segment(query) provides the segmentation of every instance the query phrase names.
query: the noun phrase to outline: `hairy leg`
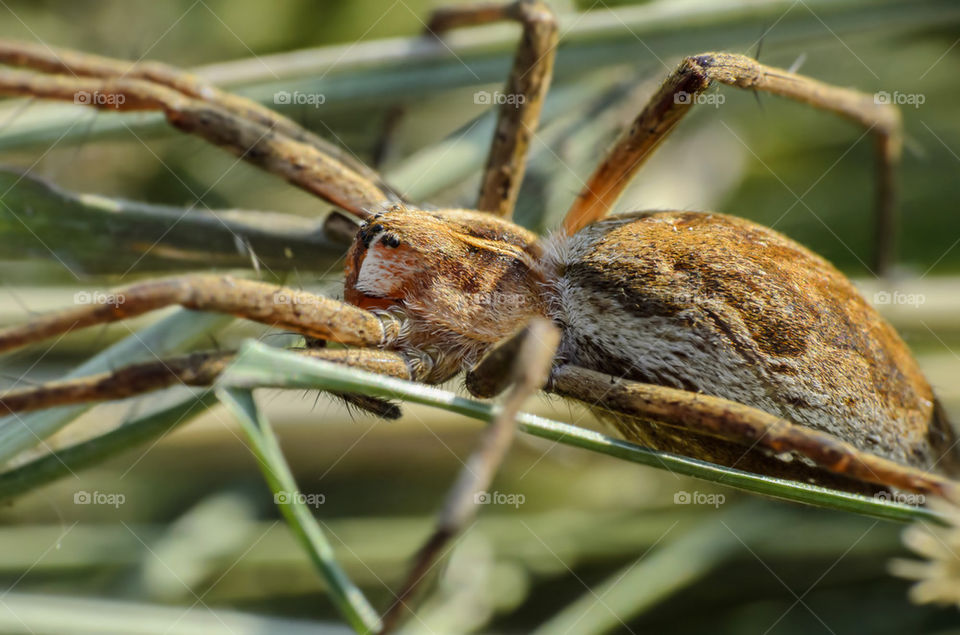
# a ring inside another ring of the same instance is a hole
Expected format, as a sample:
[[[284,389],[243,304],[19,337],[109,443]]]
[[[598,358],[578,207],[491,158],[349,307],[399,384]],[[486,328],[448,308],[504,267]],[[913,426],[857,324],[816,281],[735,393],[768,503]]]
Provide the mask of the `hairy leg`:
[[[235,352],[206,351],[129,365],[112,371],[89,376],[48,382],[39,385],[0,393],[0,416],[11,413],[31,411],[71,404],[118,400],[177,385],[210,387],[220,374],[235,358]],[[303,355],[402,379],[412,379],[406,361],[398,353],[376,349],[332,349],[316,348],[299,351]],[[397,418],[400,410],[388,402],[377,398],[337,393],[350,403],[385,418]]]
[[[859,481],[916,492],[948,495],[960,493],[960,485],[947,478],[867,453],[829,434],[790,422],[755,408],[717,397],[670,388],[620,379],[609,375],[570,365],[555,369],[548,390],[610,411],[656,422],[743,446],[744,453],[755,448],[775,454],[794,452],[811,460],[826,471]]]
[[[229,93],[184,70],[158,62],[150,61],[131,62],[31,42],[0,40],[0,64],[29,68],[46,73],[77,76],[119,79],[126,78],[143,80],[170,88],[190,97],[211,103],[235,114],[241,118],[256,122],[294,140],[311,146],[341,163],[387,192],[393,193],[377,172],[329,142],[284,116],[250,99]]]
[[[0,329],[0,353],[79,328],[118,321],[168,306],[177,305],[193,310],[225,313],[297,332],[312,338],[334,341],[353,346],[380,346],[396,338],[400,326],[394,321],[384,321],[376,315],[348,304],[302,291],[224,275],[198,274],[154,280],[136,284],[97,297],[98,302],[36,317],[26,324]]]
[[[330,154],[327,146],[318,143],[304,131],[288,130],[292,124],[274,114],[259,114],[267,109],[252,110],[238,97],[224,98],[225,93],[209,94],[200,99],[163,83],[140,78],[144,73],[128,75],[96,75],[77,73],[69,65],[64,70],[71,74],[57,74],[0,68],[0,94],[41,98],[80,103],[103,110],[124,111],[161,111],[171,125],[182,131],[196,135],[273,174],[362,218],[366,218],[370,211],[395,198],[367,176]],[[42,65],[31,56],[19,58],[7,52],[6,58],[9,62]],[[167,80],[176,86],[175,76]],[[60,59],[65,64],[69,57]]]
[[[439,9],[433,13],[427,25],[427,32],[436,35],[453,28],[510,20],[522,24],[523,33],[505,89],[503,102],[499,107],[498,119],[483,178],[476,208],[508,219],[512,216],[525,169],[530,141],[537,127],[544,98],[549,88],[558,36],[556,18],[548,5],[540,0],[521,0],[510,3],[480,3]]]
[[[592,174],[565,218],[564,229],[570,235],[606,215],[641,166],[697,101],[697,97],[716,82],[747,89],[763,91],[786,97],[841,116],[865,127],[875,138],[878,175],[877,206],[877,223],[873,258],[875,273],[882,274],[888,271],[893,259],[896,215],[895,175],[902,149],[901,118],[896,106],[876,103],[873,95],[830,85],[784,70],[763,65],[746,56],[720,53],[706,53],[686,58],[662,85]]]
[[[488,489],[511,444],[516,428],[516,417],[527,398],[538,392],[547,380],[560,337],[559,330],[549,321],[535,318],[523,332],[522,340],[507,376],[513,385],[499,414],[484,431],[477,447],[471,455],[449,493],[439,516],[433,533],[418,553],[397,599],[384,616],[382,633],[390,632],[395,628],[406,609],[409,600],[440,557],[445,546],[469,523],[476,513],[476,494]]]

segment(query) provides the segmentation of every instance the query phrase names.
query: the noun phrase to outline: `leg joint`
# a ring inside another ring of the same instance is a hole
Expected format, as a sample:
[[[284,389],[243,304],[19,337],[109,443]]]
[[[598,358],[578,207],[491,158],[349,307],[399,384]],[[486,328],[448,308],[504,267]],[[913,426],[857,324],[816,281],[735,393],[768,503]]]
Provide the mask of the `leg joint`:
[[[686,57],[681,64],[680,69],[681,74],[685,71],[693,74],[705,81],[707,85],[714,81],[743,88],[750,88],[760,83],[763,75],[763,67],[756,61],[743,55],[712,52],[708,52],[697,55]]]
[[[541,0],[520,0],[509,6],[509,12],[512,18],[524,24],[525,27],[536,26],[551,31],[558,31],[558,24],[556,15],[549,5]]]

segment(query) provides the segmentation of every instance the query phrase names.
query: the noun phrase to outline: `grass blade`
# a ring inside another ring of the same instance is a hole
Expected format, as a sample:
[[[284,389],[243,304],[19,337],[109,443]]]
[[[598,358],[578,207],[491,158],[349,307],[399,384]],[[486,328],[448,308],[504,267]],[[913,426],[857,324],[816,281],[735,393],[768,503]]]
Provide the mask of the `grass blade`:
[[[116,367],[148,359],[161,358],[186,348],[232,321],[232,316],[197,312],[181,309],[171,315],[137,333],[131,335],[93,357],[70,372],[66,377],[80,377],[108,371]],[[0,463],[5,463],[21,452],[36,446],[78,417],[92,406],[87,404],[72,406],[63,406],[21,416],[14,414],[0,419]]]
[[[201,632],[207,635],[261,635],[265,633],[283,633],[287,635],[304,635],[322,633],[329,635],[340,635],[348,631],[335,624],[254,614],[230,609],[211,609],[204,607],[194,607],[186,611],[184,607],[149,603],[110,600],[91,597],[57,595],[48,593],[7,592],[0,606],[0,630],[5,633],[60,633],[114,635],[137,633],[141,635],[194,635]]]
[[[301,497],[292,474],[269,423],[257,407],[250,390],[221,387],[215,391],[220,400],[237,418],[245,432],[265,478],[277,501],[277,506],[299,541],[307,551],[315,565],[329,585],[331,597],[345,619],[358,633],[373,633],[380,630],[380,621],[377,614],[360,591],[347,576],[335,559],[332,547]]]
[[[217,401],[210,391],[198,395],[186,395],[176,403],[158,412],[134,419],[102,435],[43,456],[0,474],[0,502],[8,500],[78,471],[98,464],[126,450],[146,443],[161,436],[203,412]]]
[[[342,256],[345,247],[329,238],[323,230],[323,220],[273,212],[246,210],[210,210],[154,205],[85,194],[67,192],[45,181],[8,169],[0,169],[0,190],[3,194],[0,209],[0,234],[5,258],[40,256],[47,257],[49,249],[69,263],[72,268],[84,273],[124,273],[136,262],[138,270],[173,271],[194,270],[199,267],[250,267],[252,252],[267,268],[281,270],[325,270],[334,266]]]
[[[807,484],[758,475],[646,448],[590,430],[523,413],[518,418],[520,430],[531,435],[657,468],[750,492],[799,503],[852,512],[893,521],[938,520],[938,515],[930,510]],[[249,388],[264,386],[284,388],[316,388],[338,392],[350,392],[386,398],[402,398],[412,402],[429,405],[488,422],[496,416],[497,406],[459,396],[434,387],[387,377],[305,357],[248,340],[243,346],[235,361],[219,378],[220,385]]]
[[[676,592],[700,579],[733,555],[742,551],[744,542],[764,532],[772,532],[771,526],[754,523],[740,523],[736,534],[729,526],[736,520],[748,520],[751,516],[755,517],[759,510],[754,505],[742,505],[723,513],[713,522],[702,522],[686,533],[625,567],[560,611],[534,631],[534,635],[562,635],[575,632],[582,635],[612,632],[625,623]]]

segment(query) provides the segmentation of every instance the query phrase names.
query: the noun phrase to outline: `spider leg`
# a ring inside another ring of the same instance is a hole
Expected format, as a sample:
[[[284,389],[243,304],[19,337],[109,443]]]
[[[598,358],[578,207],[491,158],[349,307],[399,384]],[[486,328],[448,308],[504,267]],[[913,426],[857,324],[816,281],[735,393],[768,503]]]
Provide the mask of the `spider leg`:
[[[399,326],[395,321],[384,321],[374,314],[342,302],[305,292],[270,284],[222,275],[198,274],[154,280],[135,284],[108,294],[94,296],[96,302],[36,317],[26,324],[0,329],[0,353],[12,349],[78,328],[113,322],[139,315],[167,306],[178,305],[189,309],[229,314],[300,333],[309,337],[334,341],[353,346],[379,346],[392,340],[398,334]]]
[[[235,358],[236,352],[206,351],[129,365],[112,371],[90,376],[48,382],[35,386],[0,393],[0,415],[44,409],[63,405],[123,399],[176,385],[197,386],[211,386],[220,374]],[[398,353],[376,349],[303,349],[300,354],[402,379],[412,379],[411,374],[403,357]],[[366,396],[335,393],[355,405],[384,418],[397,418],[400,411],[386,400]]]
[[[514,385],[496,418],[484,431],[476,448],[467,461],[449,492],[438,517],[434,531],[419,552],[394,603],[384,616],[382,633],[388,633],[396,627],[406,608],[408,601],[440,557],[446,544],[463,529],[476,514],[476,495],[489,487],[511,444],[516,428],[516,416],[525,401],[541,389],[548,377],[560,336],[559,330],[549,321],[535,318],[523,332],[522,343],[515,358],[509,375]]]
[[[143,78],[147,73],[139,72],[128,75],[107,74],[104,68],[101,75],[81,74],[85,68],[81,65],[79,74],[56,74],[0,68],[0,95],[25,96],[79,103],[103,110],[126,111],[161,111],[171,125],[182,131],[196,135],[273,174],[362,218],[368,217],[370,211],[395,197],[372,180],[329,152],[329,144],[317,144],[315,136],[289,129],[296,124],[262,108],[252,108],[241,98],[220,92],[206,93],[203,99],[181,91],[175,73],[165,79],[177,88]],[[32,55],[17,56],[7,50],[5,58],[12,63],[43,65]],[[65,64],[68,60],[85,58],[82,53],[73,53],[61,59],[66,71],[73,72],[73,67]],[[194,89],[204,93],[202,83]]]
[[[481,399],[490,399],[502,393],[514,380],[512,369],[531,336],[531,330],[537,328],[537,323],[533,322],[518,330],[514,335],[499,342],[490,349],[476,365],[465,374],[465,385],[470,394]]]
[[[720,53],[706,53],[684,59],[677,70],[669,76],[589,178],[564,220],[565,232],[570,235],[607,214],[637,171],[697,101],[698,97],[715,82],[748,89],[764,91],[789,98],[841,116],[865,127],[875,138],[878,175],[876,208],[877,224],[874,242],[873,266],[878,274],[885,274],[891,265],[895,245],[896,199],[895,176],[902,149],[902,126],[899,111],[894,105],[877,103],[873,95],[826,84],[788,71],[763,65],[746,56]]]
[[[863,482],[921,493],[931,493],[945,496],[959,493],[958,483],[932,473],[895,462],[863,451],[825,432],[795,424],[755,408],[713,396],[627,380],[572,365],[565,365],[553,371],[549,391],[612,411],[741,445],[750,449],[756,448],[776,454],[794,452],[809,459],[828,472]]]
[[[129,365],[113,371],[89,376],[47,382],[31,387],[15,389],[0,393],[0,414],[4,415],[16,412],[26,412],[70,404],[115,400],[125,398],[178,384],[190,386],[209,386],[233,357],[233,352],[202,352],[159,360]]]
[[[549,88],[558,37],[558,27],[554,13],[546,3],[540,0],[520,0],[510,3],[482,3],[438,9],[431,15],[426,28],[428,34],[438,35],[449,29],[509,20],[522,24],[523,33],[499,107],[498,119],[483,178],[476,208],[508,219],[512,216],[525,169],[529,143],[537,127],[544,98]]]
[[[75,76],[119,79],[126,78],[143,80],[173,89],[184,95],[216,105],[240,117],[260,124],[294,140],[308,145],[336,160],[396,198],[400,198],[383,180],[379,174],[351,155],[288,118],[250,99],[224,91],[195,75],[167,64],[151,61],[130,62],[31,42],[0,40],[0,64],[28,68],[46,73]]]

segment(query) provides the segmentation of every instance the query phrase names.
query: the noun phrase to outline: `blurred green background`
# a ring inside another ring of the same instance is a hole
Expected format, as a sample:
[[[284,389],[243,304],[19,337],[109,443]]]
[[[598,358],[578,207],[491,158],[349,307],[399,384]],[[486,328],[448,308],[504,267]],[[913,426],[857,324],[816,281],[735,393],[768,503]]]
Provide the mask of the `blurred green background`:
[[[759,220],[814,248],[856,279],[869,299],[886,290],[914,300],[878,306],[904,334],[955,420],[960,420],[960,280],[960,217],[954,208],[960,193],[959,44],[960,6],[949,2],[615,2],[585,2],[553,4],[564,20],[555,79],[522,193],[517,219],[540,232],[554,228],[603,150],[682,55],[718,49],[754,55],[834,84],[924,98],[922,106],[903,106],[907,145],[903,166],[899,264],[893,280],[879,282],[869,274],[873,177],[872,139],[851,124],[776,98],[721,87],[722,105],[697,108],[645,169],[620,204],[623,209],[667,208],[713,209]],[[764,500],[561,446],[520,437],[494,487],[498,492],[523,496],[522,506],[490,505],[457,545],[409,630],[428,632],[544,632],[879,633],[959,633],[957,610],[912,606],[905,597],[908,584],[886,574],[887,559],[903,553],[896,524]],[[0,513],[0,630],[7,632],[290,632],[342,629],[321,581],[280,520],[235,422],[219,407],[161,439],[12,501]],[[495,90],[508,70],[517,28],[498,25],[452,35],[448,47],[416,40],[433,3],[417,1],[46,1],[6,0],[0,7],[0,36],[132,59],[144,57],[186,67],[272,106],[279,89],[324,96],[324,104],[286,107],[281,111],[379,169],[404,193],[434,205],[469,205],[475,193],[492,122],[474,93]],[[73,106],[11,100],[0,103],[0,164],[28,173],[0,172],[0,324],[24,322],[32,313],[70,304],[73,294],[176,271],[220,269],[249,272],[249,252],[226,237],[218,223],[191,224],[211,210],[262,210],[302,217],[307,229],[329,206],[201,141],[171,132],[152,115],[112,116]],[[335,538],[339,558],[377,607],[385,607],[479,430],[478,423],[426,408],[408,406],[401,422],[379,422],[316,393],[260,393],[304,492],[324,495],[316,514]],[[57,377],[129,331],[121,326],[81,333],[0,361],[1,385],[15,386]],[[323,243],[315,255],[300,243],[294,256],[262,236],[279,253],[258,275],[338,296],[340,247]],[[107,430],[172,398],[166,393],[143,400],[99,406],[30,454],[36,456]],[[562,420],[595,425],[579,407],[541,397],[528,408]],[[234,322],[200,345],[229,347],[263,329]],[[674,503],[683,492],[723,493],[721,506]],[[75,503],[77,492],[123,494],[120,506]],[[62,198],[32,178],[75,193],[96,193],[116,200]],[[127,201],[162,203],[177,221]],[[579,599],[592,608],[549,621]]]

